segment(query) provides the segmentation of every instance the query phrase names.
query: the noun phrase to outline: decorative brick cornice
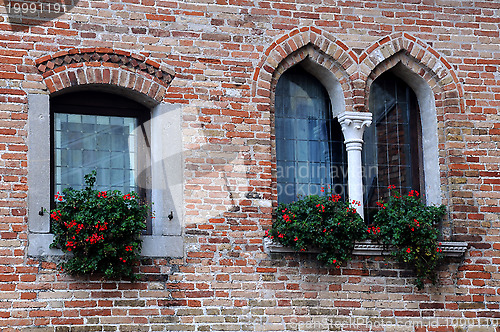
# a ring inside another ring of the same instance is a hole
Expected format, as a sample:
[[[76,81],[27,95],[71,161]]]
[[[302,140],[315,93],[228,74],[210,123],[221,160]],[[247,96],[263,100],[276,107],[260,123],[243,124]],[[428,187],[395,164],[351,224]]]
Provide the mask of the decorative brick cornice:
[[[37,68],[42,74],[44,81],[50,94],[71,87],[82,85],[102,84],[115,86],[135,91],[147,96],[157,103],[162,101],[166,93],[167,89],[175,74],[172,70],[140,55],[128,52],[106,48],[86,48],[82,49],[70,49],[40,58],[35,61]]]
[[[38,69],[45,78],[60,70],[57,69],[65,66],[83,63],[90,63],[113,64],[133,70],[145,73],[157,79],[166,86],[171,82],[175,75],[173,71],[149,59],[142,55],[119,50],[115,50],[108,48],[83,48],[81,49],[71,49],[58,52],[52,55],[45,56],[36,60],[36,64]]]

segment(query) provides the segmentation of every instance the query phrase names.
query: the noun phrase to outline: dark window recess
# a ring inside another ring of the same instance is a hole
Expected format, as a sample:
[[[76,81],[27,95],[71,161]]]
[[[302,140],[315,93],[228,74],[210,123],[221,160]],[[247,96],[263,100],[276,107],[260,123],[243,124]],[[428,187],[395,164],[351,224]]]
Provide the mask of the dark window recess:
[[[370,110],[373,115],[373,123],[364,133],[363,160],[363,170],[365,213],[365,219],[369,224],[373,215],[377,209],[376,202],[381,199],[386,199],[389,194],[388,186],[393,184],[400,193],[405,193],[413,189],[420,191],[423,186],[422,144],[420,115],[417,98],[414,92],[406,83],[391,72],[387,72],[375,80],[371,86],[369,104]]]
[[[119,190],[125,193],[135,191],[146,201],[150,202],[150,192],[148,184],[150,176],[149,126],[150,110],[136,102],[121,96],[102,92],[87,91],[69,93],[51,98],[51,130],[52,134],[51,145],[51,184],[52,196],[66,188],[82,189],[84,182],[83,177],[93,170],[97,171],[96,190]]]
[[[276,86],[275,101],[275,126],[278,200],[281,203],[289,203],[302,196],[314,194],[322,195],[324,190],[345,196],[347,175],[346,153],[340,124],[332,116],[328,93],[318,80],[299,66],[295,66],[286,71],[280,78]]]

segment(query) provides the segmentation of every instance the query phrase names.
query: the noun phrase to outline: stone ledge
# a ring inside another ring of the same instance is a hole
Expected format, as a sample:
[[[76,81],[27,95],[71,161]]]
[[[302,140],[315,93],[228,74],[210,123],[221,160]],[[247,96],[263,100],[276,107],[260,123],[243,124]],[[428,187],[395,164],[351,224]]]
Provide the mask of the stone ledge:
[[[364,241],[360,242],[356,242],[353,251],[353,255],[364,256],[380,256],[389,255],[391,251],[390,248],[384,246],[384,245],[370,241]],[[441,249],[443,250],[443,254],[447,257],[461,257],[466,252],[468,245],[466,242],[442,242]],[[271,253],[298,253],[294,249],[277,244],[268,238],[264,239],[264,247],[266,252]],[[319,250],[309,250],[301,253],[319,253]]]
[[[141,257],[164,258],[182,258],[184,255],[184,241],[182,235],[163,235],[159,236],[143,235],[142,238],[143,240],[141,253]],[[54,237],[53,234],[47,233],[29,233],[28,256],[31,257],[59,257],[65,255],[60,249],[53,249],[49,247],[52,242]]]
[[[387,255],[391,253],[391,248],[378,243],[374,243],[370,241],[365,241],[361,242],[356,242],[353,252],[354,255]],[[441,248],[444,256],[451,257],[459,257],[463,255],[467,249],[468,245],[466,242],[441,242]]]

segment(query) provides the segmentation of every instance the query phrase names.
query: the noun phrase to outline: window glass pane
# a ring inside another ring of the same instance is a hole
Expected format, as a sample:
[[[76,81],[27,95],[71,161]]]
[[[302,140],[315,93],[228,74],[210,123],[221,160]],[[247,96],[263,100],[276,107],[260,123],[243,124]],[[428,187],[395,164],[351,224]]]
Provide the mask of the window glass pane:
[[[135,174],[137,143],[134,133],[138,120],[132,117],[124,117],[54,113],[54,140],[55,158],[54,163],[55,173],[55,191],[60,192],[67,187],[78,189],[83,188],[83,176],[95,169],[97,173],[97,179],[96,188],[102,190],[115,189],[124,192],[136,190]]]
[[[328,93],[317,79],[296,65],[284,73],[280,78],[276,87],[275,112],[275,125],[278,197],[279,203],[286,203],[294,201],[301,196],[315,194],[322,194],[321,188],[325,188],[325,192],[337,185],[337,193],[344,195],[346,187],[344,172],[338,170],[344,168],[346,156],[341,130],[337,120],[332,119]]]
[[[376,212],[376,202],[381,199],[386,199],[389,194],[388,185],[395,185],[398,192],[405,193],[412,189],[419,190],[423,179],[420,175],[421,171],[421,135],[420,118],[416,96],[412,89],[402,80],[388,71],[375,80],[371,87],[369,105],[370,109],[373,113],[373,123],[364,133],[363,161],[364,167],[363,177],[365,188],[365,218],[369,223],[372,214]]]

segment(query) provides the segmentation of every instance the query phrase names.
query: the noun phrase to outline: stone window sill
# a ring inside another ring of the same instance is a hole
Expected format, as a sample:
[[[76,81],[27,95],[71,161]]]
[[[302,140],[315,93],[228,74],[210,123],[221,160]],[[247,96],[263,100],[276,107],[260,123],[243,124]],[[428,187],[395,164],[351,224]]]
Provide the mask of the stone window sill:
[[[355,243],[353,255],[364,256],[380,256],[389,255],[391,251],[390,248],[386,248],[381,244],[370,241],[361,241]],[[461,257],[466,252],[468,245],[466,242],[442,242],[441,248],[445,257]],[[282,246],[283,245],[274,242],[268,238],[264,238],[264,247],[266,252],[271,253],[298,253],[294,249]],[[320,253],[316,250],[309,250],[301,253]]]
[[[142,257],[168,257],[179,258],[184,256],[183,247],[183,237],[179,235],[160,235],[158,236],[152,235],[141,236],[143,240],[141,254]],[[33,257],[61,256],[65,254],[61,250],[48,248],[53,241],[53,234],[35,234],[31,233],[29,237],[28,256]]]

